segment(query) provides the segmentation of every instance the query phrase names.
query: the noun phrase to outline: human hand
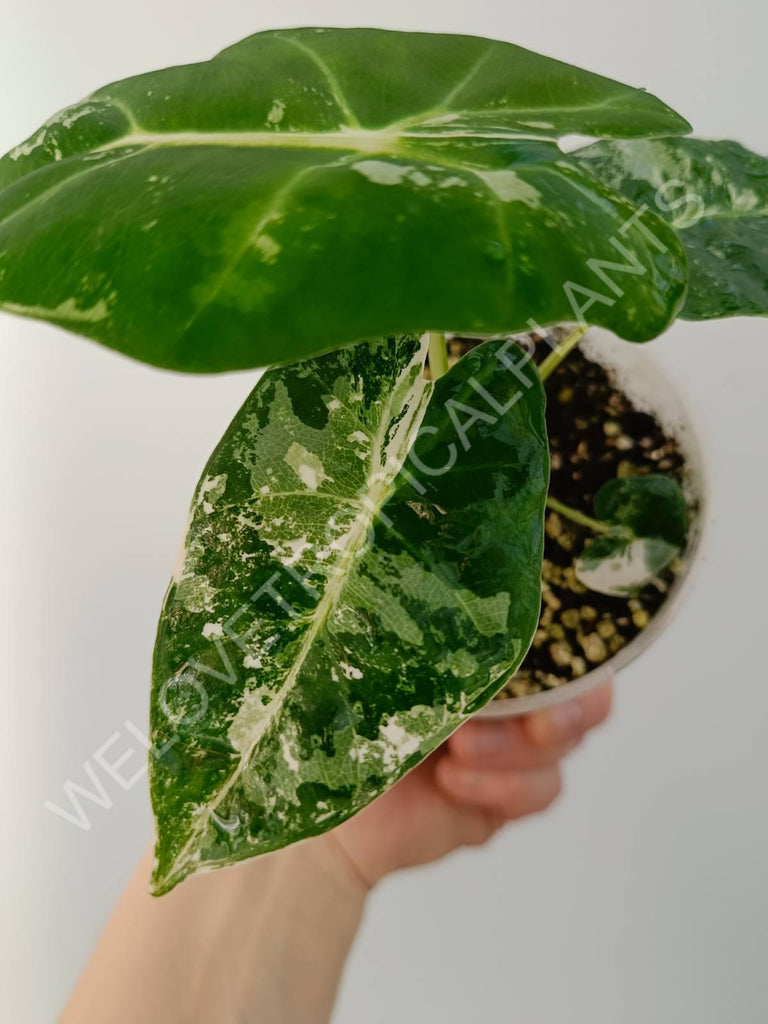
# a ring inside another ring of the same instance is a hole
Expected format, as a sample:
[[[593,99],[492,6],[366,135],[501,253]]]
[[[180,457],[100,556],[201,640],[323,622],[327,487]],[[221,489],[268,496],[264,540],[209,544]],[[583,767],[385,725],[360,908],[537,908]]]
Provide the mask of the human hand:
[[[607,685],[569,702],[523,718],[470,721],[387,793],[338,828],[265,857],[255,857],[237,869],[200,874],[157,901],[148,895],[146,884],[152,858],[150,849],[121,901],[71,999],[61,1022],[132,1022],[138,1020],[229,1021],[251,1019],[319,1024],[329,1021],[338,980],[361,917],[368,889],[391,871],[436,860],[459,846],[484,844],[505,822],[545,809],[560,792],[560,760],[577,745],[587,731],[606,719],[612,692]]]
[[[447,742],[383,796],[320,840],[342,855],[369,888],[393,870],[432,862],[462,845],[482,845],[505,823],[546,809],[562,790],[560,761],[580,743],[585,733],[605,720],[611,707],[612,688],[609,682],[584,695],[544,711],[517,718],[475,719],[462,726]]]

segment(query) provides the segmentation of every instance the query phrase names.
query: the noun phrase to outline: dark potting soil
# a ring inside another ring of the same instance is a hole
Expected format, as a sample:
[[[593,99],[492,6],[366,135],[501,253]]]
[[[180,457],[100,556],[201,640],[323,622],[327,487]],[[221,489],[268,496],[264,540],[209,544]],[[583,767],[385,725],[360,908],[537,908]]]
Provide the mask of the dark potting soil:
[[[551,457],[551,494],[563,503],[590,516],[594,514],[594,494],[610,479],[661,472],[682,483],[685,461],[675,439],[667,435],[653,415],[637,410],[615,383],[612,373],[575,349],[546,381],[548,427]],[[586,589],[575,576],[574,561],[594,534],[589,530],[548,509],[546,514],[542,604],[539,625],[531,647],[518,673],[497,696],[503,698],[522,696],[558,686],[579,677],[615,655],[645,627],[661,607],[682,564],[679,559],[632,598],[611,597]],[[480,342],[476,339],[455,338],[449,341],[449,361],[453,362]],[[543,337],[532,335],[534,360],[539,364],[552,349]]]

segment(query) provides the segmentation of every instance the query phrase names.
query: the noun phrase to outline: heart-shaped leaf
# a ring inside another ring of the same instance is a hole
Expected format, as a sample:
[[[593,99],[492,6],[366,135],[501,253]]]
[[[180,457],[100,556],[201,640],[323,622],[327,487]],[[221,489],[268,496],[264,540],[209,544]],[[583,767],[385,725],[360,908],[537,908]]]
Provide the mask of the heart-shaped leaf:
[[[578,152],[578,159],[605,183],[639,204],[643,203],[666,218],[677,231],[687,253],[689,268],[689,289],[682,317],[695,320],[738,315],[768,315],[768,160],[731,141],[706,141],[687,138],[630,142],[601,142]]]
[[[688,509],[684,494],[676,481],[661,475],[645,476],[611,480],[599,489],[595,497],[595,516],[608,528],[588,544],[575,566],[577,577],[592,590],[614,596],[623,596],[636,591],[654,579],[685,547],[688,528]]]
[[[206,468],[193,503],[184,552],[167,596],[158,631],[153,682],[151,788],[159,830],[154,888],[162,893],[196,870],[227,864],[327,830],[361,809],[415,765],[493,695],[523,659],[538,622],[548,461],[543,390],[534,364],[511,342],[489,342],[470,353],[434,384],[423,377],[424,345],[410,335],[396,341],[360,344],[308,362],[266,372],[228,430]]]
[[[672,478],[659,474],[610,480],[597,491],[594,501],[595,516],[599,521],[629,529],[636,537],[656,537],[680,548],[685,545],[688,528],[688,510],[685,496],[681,488]]]
[[[632,340],[645,340],[663,331],[677,312],[685,288],[684,256],[674,233],[652,214],[644,215],[562,154],[554,139],[573,132],[609,137],[654,136],[688,131],[687,123],[653,96],[508,44],[474,37],[354,30],[295,29],[254,35],[208,62],[146,74],[107,86],[61,113],[0,161],[0,308],[50,321],[153,364],[191,371],[223,370],[293,360],[365,337],[430,328],[494,333],[584,317]]]

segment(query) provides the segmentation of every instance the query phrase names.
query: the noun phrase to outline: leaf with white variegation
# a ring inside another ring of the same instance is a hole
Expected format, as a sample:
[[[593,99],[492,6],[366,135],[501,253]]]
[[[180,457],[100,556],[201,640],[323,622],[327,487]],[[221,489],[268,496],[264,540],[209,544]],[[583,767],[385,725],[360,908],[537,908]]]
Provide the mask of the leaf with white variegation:
[[[562,154],[554,140],[572,132],[607,138],[681,134],[688,123],[651,95],[509,44],[481,38],[358,29],[293,29],[256,34],[203,63],[167,69],[111,84],[58,115],[0,161],[0,309],[53,322],[149,363],[189,371],[215,371],[290,361],[363,338],[428,328],[495,333],[578,318],[579,313],[631,340],[647,340],[665,329],[677,313],[685,287],[684,257],[674,233],[651,213],[633,221],[636,209]],[[620,303],[592,268],[602,262],[613,265],[623,293]]]
[[[732,141],[713,141],[682,138],[631,142],[600,142],[573,155],[607,185],[639,204],[644,203],[667,219],[677,232],[686,251],[689,267],[689,289],[681,317],[697,320],[740,315],[768,315],[768,159]]]
[[[521,662],[537,625],[548,465],[543,389],[532,361],[512,342],[490,342],[474,350],[434,384],[423,377],[424,344],[407,335],[395,341],[366,343],[264,375],[222,439],[205,470],[193,503],[184,551],[166,599],[159,626],[153,679],[151,788],[158,829],[155,891],[164,892],[194,871],[240,860],[330,829],[366,805],[422,759],[495,693]]]
[[[575,571],[581,582],[592,590],[613,596],[625,596],[635,592],[654,579],[685,547],[688,528],[688,508],[685,496],[679,485],[668,476],[654,475],[611,480],[600,488],[595,497],[595,517],[607,528],[590,542],[576,562]]]

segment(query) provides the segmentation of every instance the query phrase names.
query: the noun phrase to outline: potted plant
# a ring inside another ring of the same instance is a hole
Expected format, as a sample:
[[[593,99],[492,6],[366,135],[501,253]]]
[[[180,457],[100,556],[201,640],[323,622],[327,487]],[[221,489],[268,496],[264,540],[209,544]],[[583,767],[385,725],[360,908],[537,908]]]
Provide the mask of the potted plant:
[[[695,426],[678,394],[646,346],[627,345],[610,332],[592,328],[578,348],[546,378],[547,425],[551,456],[551,476],[545,523],[542,603],[538,629],[519,670],[478,714],[489,717],[524,714],[576,696],[605,681],[640,655],[667,626],[681,601],[698,562],[708,508],[706,475]],[[622,557],[595,558],[606,543],[612,551],[611,529],[595,518],[594,510],[622,486],[617,481],[638,479],[653,490],[658,480],[687,521],[687,530],[679,529],[675,553],[666,550],[665,541],[631,539],[616,546]],[[651,571],[641,558],[629,586],[622,586],[621,575],[627,571],[626,561],[633,550],[642,554],[649,547]],[[534,340],[534,358],[542,358],[536,350],[549,350],[545,340]],[[467,341],[452,342],[450,348],[465,348]],[[663,564],[654,566],[654,551]],[[588,553],[594,565],[584,564]],[[603,538],[596,549],[591,542]]]
[[[152,689],[151,791],[159,829],[153,888],[161,894],[197,870],[229,864],[331,828],[381,794],[494,696],[520,667],[540,628],[545,514],[591,529],[571,567],[579,586],[631,594],[658,581],[690,543],[689,507],[673,471],[619,474],[596,489],[593,509],[576,508],[548,487],[550,476],[544,385],[567,367],[587,323],[637,343],[658,336],[680,315],[694,318],[765,313],[768,296],[764,234],[768,162],[733,143],[689,140],[689,124],[654,96],[507,44],[480,38],[367,30],[293,29],[254,35],[205,63],[151,73],[107,86],[57,115],[0,161],[0,308],[61,326],[156,366],[188,372],[226,371],[269,365],[208,462],[195,494],[182,552],[160,617]],[[445,332],[477,342],[449,369]],[[552,351],[539,364],[514,336],[531,332]],[[601,141],[567,154],[557,141],[576,132]],[[561,323],[577,324],[564,338],[547,330]]]

